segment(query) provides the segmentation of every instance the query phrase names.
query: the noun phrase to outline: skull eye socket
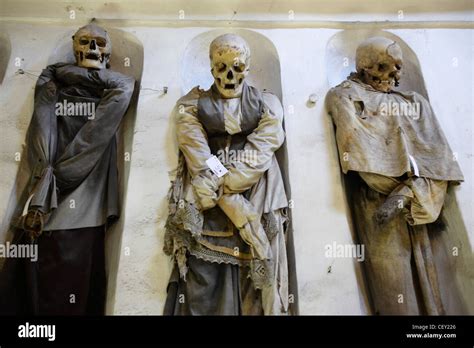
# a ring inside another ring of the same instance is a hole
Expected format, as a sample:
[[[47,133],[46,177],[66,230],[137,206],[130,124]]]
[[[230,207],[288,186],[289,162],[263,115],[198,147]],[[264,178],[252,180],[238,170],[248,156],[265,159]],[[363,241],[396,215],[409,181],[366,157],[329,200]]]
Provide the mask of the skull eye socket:
[[[396,64],[395,66],[397,70],[401,70],[401,65],[400,64]]]
[[[79,43],[82,45],[86,45],[89,44],[89,39],[84,37],[83,37],[79,39]]]
[[[216,67],[217,71],[222,73],[223,72],[227,69],[227,65],[224,63],[221,62],[217,64]]]
[[[381,63],[379,64],[378,65],[378,69],[379,71],[383,71],[387,70],[388,66],[387,64]]]
[[[235,64],[234,62],[234,69],[237,73],[241,73],[245,71],[245,65],[244,63],[240,63],[236,62]]]
[[[105,47],[107,43],[105,39],[103,38],[96,38],[96,44],[100,47]]]

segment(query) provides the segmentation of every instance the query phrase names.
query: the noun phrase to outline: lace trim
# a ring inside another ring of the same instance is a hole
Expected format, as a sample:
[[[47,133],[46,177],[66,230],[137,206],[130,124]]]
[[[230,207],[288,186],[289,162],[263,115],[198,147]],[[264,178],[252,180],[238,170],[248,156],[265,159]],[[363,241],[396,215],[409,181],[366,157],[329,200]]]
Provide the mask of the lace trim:
[[[256,289],[262,289],[271,286],[274,280],[274,275],[273,277],[274,271],[274,265],[273,261],[269,260],[259,260],[255,259],[257,260],[252,260],[251,264],[250,276]]]
[[[203,230],[202,235],[206,236],[217,237],[231,237],[234,235],[233,231],[219,231]]]
[[[236,265],[242,267],[250,267],[251,260],[238,259],[227,254],[224,254],[218,251],[208,249],[205,247],[197,243],[195,247],[189,250],[189,254],[193,255],[195,257],[203,260],[208,262],[220,264],[229,264]]]
[[[165,227],[165,237],[163,250],[168,255],[172,255],[178,265],[180,275],[185,281],[188,269],[186,257],[187,253],[207,262],[222,264],[231,264],[243,267],[250,267],[250,275],[256,289],[261,289],[272,284],[273,280],[273,261],[269,260],[261,260],[253,259],[252,255],[239,253],[239,257],[233,256],[233,249],[225,250],[218,250],[219,246],[212,245],[202,238],[204,221],[202,213],[192,204],[183,199],[183,182],[185,163],[181,154],[177,170],[177,177],[172,183],[168,196],[170,212]],[[268,213],[263,216],[262,221],[263,227],[270,241],[281,231],[273,213]]]
[[[239,260],[245,259],[249,260],[254,259],[252,255],[247,253],[243,253],[237,250],[230,248],[222,246],[217,246],[210,243],[203,239],[198,239],[198,242],[209,249],[210,250],[216,251],[222,254],[229,255]]]

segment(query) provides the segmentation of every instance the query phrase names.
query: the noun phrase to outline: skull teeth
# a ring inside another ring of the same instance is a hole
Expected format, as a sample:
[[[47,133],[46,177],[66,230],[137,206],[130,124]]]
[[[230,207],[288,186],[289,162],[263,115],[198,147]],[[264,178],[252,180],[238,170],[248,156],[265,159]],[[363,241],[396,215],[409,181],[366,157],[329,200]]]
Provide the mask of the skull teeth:
[[[235,89],[235,84],[225,84],[224,88],[227,89]]]
[[[390,83],[393,81],[389,80],[382,80],[379,78],[374,76],[373,75],[372,80],[378,84],[386,83]]]
[[[86,52],[85,58],[91,60],[101,60],[101,58],[99,54],[94,52],[88,52],[87,54]]]

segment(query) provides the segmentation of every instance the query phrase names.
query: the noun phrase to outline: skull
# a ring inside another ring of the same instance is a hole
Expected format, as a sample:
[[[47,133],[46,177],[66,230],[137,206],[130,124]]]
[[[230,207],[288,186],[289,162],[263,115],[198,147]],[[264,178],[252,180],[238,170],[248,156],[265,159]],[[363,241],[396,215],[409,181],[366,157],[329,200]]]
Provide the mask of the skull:
[[[250,56],[250,50],[246,41],[241,37],[234,34],[224,34],[213,40],[210,46],[211,71],[215,81],[215,85],[220,94],[224,98],[233,98],[240,97],[243,86],[243,82],[249,72]]]
[[[89,24],[79,29],[72,38],[73,40],[73,49],[77,65],[85,68],[104,69],[108,67],[112,48],[110,39],[106,31],[102,28],[93,24]]]
[[[374,37],[366,40],[359,45],[356,52],[356,65],[357,71],[362,81],[377,90],[383,92],[389,92],[395,87],[399,85],[400,73],[403,64],[402,51],[400,47],[395,41],[382,37]]]

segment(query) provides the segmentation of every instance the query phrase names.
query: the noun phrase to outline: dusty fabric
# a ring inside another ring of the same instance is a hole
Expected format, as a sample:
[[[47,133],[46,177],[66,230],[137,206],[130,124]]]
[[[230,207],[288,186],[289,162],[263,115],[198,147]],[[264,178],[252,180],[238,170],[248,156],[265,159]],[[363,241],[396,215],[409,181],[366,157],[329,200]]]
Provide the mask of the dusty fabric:
[[[447,191],[448,182],[417,177],[411,177],[404,179],[393,178],[371,173],[360,172],[359,174],[369,187],[378,192],[388,196],[403,196],[410,199],[410,203],[408,208],[404,210],[405,218],[410,225],[418,225],[432,223],[438,218],[442,208]]]
[[[430,241],[428,234],[428,230],[427,225],[418,225],[410,228],[410,234],[412,245],[413,255],[418,277],[426,313],[429,315],[445,315],[445,310],[441,296],[438,279],[438,276],[435,264]]]
[[[227,105],[213,90],[203,91],[196,88],[179,100],[175,109],[178,141],[182,156],[170,194],[170,212],[165,240],[165,251],[174,256],[183,279],[188,271],[186,252],[207,262],[231,264],[250,269],[251,278],[255,287],[262,290],[265,315],[286,312],[288,299],[288,273],[286,255],[273,255],[280,251],[287,221],[286,216],[287,201],[280,170],[274,154],[283,142],[282,111],[274,96],[260,93],[252,87],[244,86],[244,91],[239,105]],[[221,157],[221,161],[230,171],[222,178],[218,178],[209,171],[205,161],[213,155],[219,157],[230,150],[257,154],[252,162],[240,161],[229,161]],[[226,122],[225,115],[234,112],[232,120]]]
[[[433,261],[433,257],[425,225],[417,226],[411,226],[407,224],[403,216],[399,215],[382,228],[376,224],[372,218],[373,214],[385,200],[386,196],[373,190],[361,180],[352,197],[352,206],[354,210],[356,228],[360,243],[365,244],[365,270],[375,314],[388,315],[435,315],[444,314],[444,309],[440,298],[435,266]]]
[[[32,171],[27,197],[31,198],[29,206],[50,215],[44,229],[49,230],[72,229],[104,225],[108,218],[118,216],[118,184],[116,160],[116,132],[129,104],[134,88],[134,79],[110,70],[91,70],[68,64],[59,63],[47,67],[42,73],[38,80],[35,91],[34,111],[28,131],[26,148],[28,153],[29,165]],[[69,116],[56,115],[58,108],[57,103],[90,103],[96,109],[92,119],[89,114]],[[26,200],[20,202],[17,211],[17,217],[23,210]],[[71,201],[75,206],[71,210]]]
[[[38,253],[38,262],[32,262],[28,259],[22,259],[8,258],[0,275],[0,314],[13,315],[103,315],[105,309],[106,285],[104,245],[105,229],[103,225],[98,227],[45,232],[37,239]],[[30,244],[29,238],[21,230],[17,230],[13,243],[18,244]]]
[[[358,80],[354,73],[349,79],[329,92],[326,100],[328,109],[336,126],[336,137],[342,170],[346,174],[350,171],[358,172],[360,177],[348,188],[358,237],[361,243],[366,246],[365,268],[374,308],[376,314],[424,314],[435,315],[444,314],[436,271],[426,225],[436,220],[441,212],[449,183],[462,181],[463,177],[455,156],[448,144],[428,102],[416,92],[380,92]],[[410,200],[401,213],[382,227],[374,221],[375,212],[385,203],[387,198],[400,196]]]
[[[351,171],[374,173],[390,177],[398,177],[407,173],[421,177],[449,181],[462,181],[463,177],[455,155],[452,151],[432,110],[428,101],[416,92],[394,92],[386,93],[380,92],[354,78],[343,82],[329,91],[326,100],[327,106],[336,126],[336,136],[341,166],[344,173]]]
[[[186,281],[179,277],[178,270],[175,268],[171,277],[168,290],[168,294],[163,315],[259,315],[263,314],[262,304],[260,291],[254,289],[252,282],[248,275],[249,269],[230,264],[220,264],[210,263],[189,255],[188,261],[189,269]]]

